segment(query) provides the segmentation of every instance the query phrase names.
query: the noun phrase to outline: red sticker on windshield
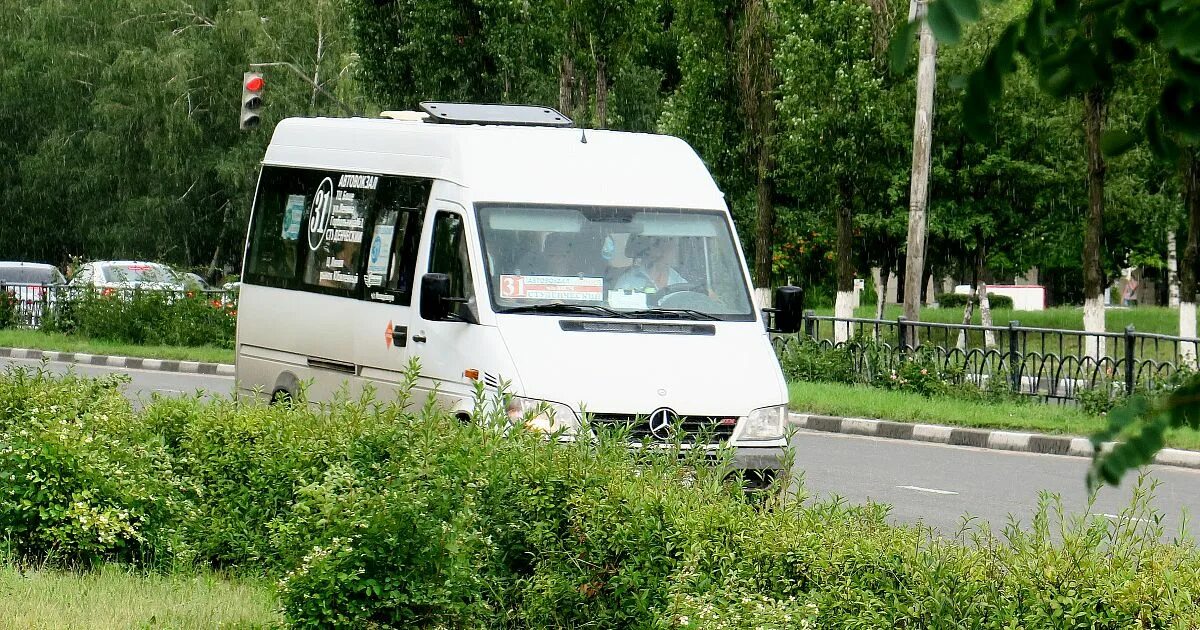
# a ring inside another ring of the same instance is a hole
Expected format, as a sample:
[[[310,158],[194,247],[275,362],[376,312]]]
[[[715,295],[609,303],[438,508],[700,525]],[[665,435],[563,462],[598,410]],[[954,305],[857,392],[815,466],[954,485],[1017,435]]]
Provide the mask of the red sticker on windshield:
[[[508,299],[539,299],[562,300],[603,301],[603,278],[544,276],[500,275],[500,297]]]

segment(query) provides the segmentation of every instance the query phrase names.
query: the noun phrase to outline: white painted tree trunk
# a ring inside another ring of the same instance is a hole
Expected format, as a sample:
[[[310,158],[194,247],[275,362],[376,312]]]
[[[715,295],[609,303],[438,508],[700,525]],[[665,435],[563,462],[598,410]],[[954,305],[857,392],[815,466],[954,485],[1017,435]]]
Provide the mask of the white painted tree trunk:
[[[1196,310],[1196,303],[1184,301],[1179,304],[1179,333],[1181,337],[1190,338],[1196,338],[1197,331]],[[1180,361],[1192,369],[1197,369],[1197,349],[1194,343],[1180,343]]]
[[[770,288],[762,288],[760,287],[753,290],[752,298],[757,309],[770,308],[772,305],[773,296]]]
[[[882,269],[874,267],[873,271],[876,290],[875,319],[882,319],[889,286],[889,277],[890,273],[884,274]]]
[[[993,325],[990,307],[990,302],[987,293],[987,284],[981,281],[978,286],[977,291],[979,298],[981,317],[981,324],[986,327],[990,327]],[[996,345],[995,336],[991,330],[986,330],[984,334],[985,343],[985,347],[993,349]]]
[[[962,322],[963,326],[971,324],[974,310],[975,296],[975,288],[971,287],[966,305],[964,307]],[[959,330],[956,347],[961,350],[965,351],[967,346],[967,335],[966,330]]]
[[[1084,342],[1084,356],[1098,362],[1106,353],[1106,341],[1104,337],[1097,335],[1105,331],[1105,312],[1102,295],[1086,298],[1084,305],[1084,332],[1089,333],[1097,333],[1093,335],[1085,335]]]
[[[838,291],[836,295],[834,316],[838,319],[848,319],[853,317],[854,313],[854,291]],[[849,322],[835,322],[834,327],[834,343],[841,343],[847,341],[850,337],[852,327]]]
[[[1175,307],[1180,306],[1180,288],[1178,272],[1177,244],[1174,230],[1168,230],[1167,236],[1168,244],[1167,257],[1169,300],[1169,307]]]

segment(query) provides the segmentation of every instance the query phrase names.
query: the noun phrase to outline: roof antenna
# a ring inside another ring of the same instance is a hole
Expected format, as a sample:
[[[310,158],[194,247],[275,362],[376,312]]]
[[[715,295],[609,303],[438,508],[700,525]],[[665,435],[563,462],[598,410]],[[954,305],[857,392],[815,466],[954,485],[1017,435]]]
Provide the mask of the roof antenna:
[[[587,143],[586,133],[586,129],[585,127],[581,125],[581,137],[580,141],[583,145]]]

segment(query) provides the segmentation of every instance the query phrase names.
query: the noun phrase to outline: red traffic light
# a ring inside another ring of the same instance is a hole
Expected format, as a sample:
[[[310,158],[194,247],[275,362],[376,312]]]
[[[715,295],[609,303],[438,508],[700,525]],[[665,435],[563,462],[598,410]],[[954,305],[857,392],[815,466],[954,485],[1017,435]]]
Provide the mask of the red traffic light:
[[[252,92],[258,92],[262,90],[265,84],[263,78],[260,76],[254,76],[245,81],[245,88]]]

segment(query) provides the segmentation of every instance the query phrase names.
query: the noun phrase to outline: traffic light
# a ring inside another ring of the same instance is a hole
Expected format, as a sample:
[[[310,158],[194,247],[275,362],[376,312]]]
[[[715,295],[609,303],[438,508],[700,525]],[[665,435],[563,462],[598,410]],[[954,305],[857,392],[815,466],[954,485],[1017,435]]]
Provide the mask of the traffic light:
[[[253,72],[246,72],[243,77],[240,122],[239,127],[243,130],[250,130],[258,127],[260,122],[259,110],[262,105],[262,92],[265,84],[261,73]]]

